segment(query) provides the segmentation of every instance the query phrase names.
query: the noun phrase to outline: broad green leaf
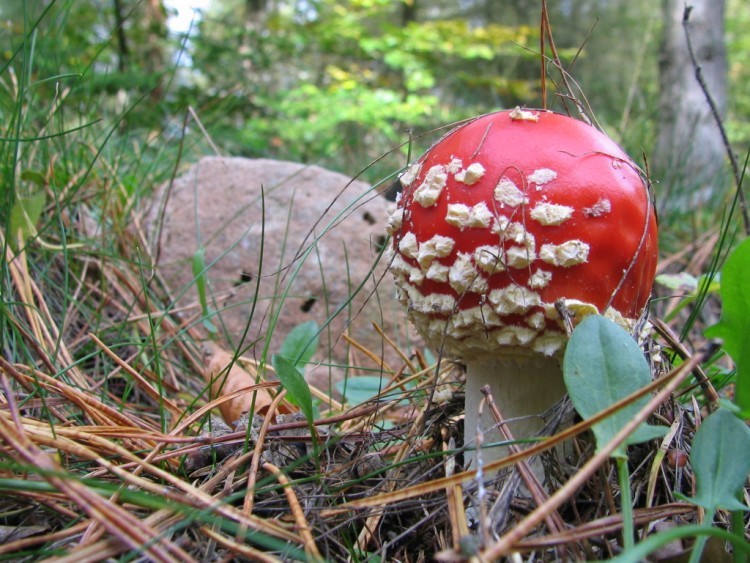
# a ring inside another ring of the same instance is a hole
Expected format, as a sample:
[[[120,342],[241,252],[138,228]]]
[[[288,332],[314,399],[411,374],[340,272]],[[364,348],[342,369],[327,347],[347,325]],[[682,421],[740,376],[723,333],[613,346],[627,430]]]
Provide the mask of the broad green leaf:
[[[278,354],[292,361],[293,365],[303,365],[309,362],[317,349],[318,345],[318,333],[319,329],[317,324],[313,319],[298,325],[291,330],[285,339]]]
[[[750,270],[750,239],[747,239],[732,252],[722,270],[720,295],[722,299],[722,310],[720,322],[704,331],[709,338],[721,338],[724,343],[724,348],[734,360],[736,368],[735,401],[739,407],[743,418],[750,418],[750,282],[747,277]]]
[[[27,196],[18,196],[15,200],[10,213],[7,237],[13,244],[21,244],[30,237],[36,234],[36,228],[42,213],[45,204],[46,198],[45,192],[40,190],[34,194]]]
[[[431,366],[435,365],[437,362],[437,360],[432,352],[432,351],[425,347],[422,351],[423,356],[425,360],[426,365]]]
[[[627,332],[610,320],[598,315],[592,315],[585,318],[574,330],[567,347],[563,364],[564,379],[573,405],[583,418],[589,418],[629,395],[639,390],[651,382],[650,370],[641,350]],[[643,397],[622,409],[593,426],[598,448],[608,443],[634,416],[648,401],[648,397]],[[626,447],[665,435],[666,428],[643,424],[613,452],[612,457],[626,457]]]
[[[720,508],[730,510],[750,510],[737,499],[737,494],[743,486],[750,471],[750,429],[743,421],[727,410],[721,408],[707,417],[696,433],[692,445],[690,459],[696,478],[696,496],[686,499],[712,512]]]
[[[698,278],[696,278],[687,273],[683,272],[678,274],[663,274],[656,277],[655,281],[660,284],[673,291],[687,292],[684,296],[669,314],[664,319],[668,321],[674,318],[687,306],[696,301],[699,295],[706,293],[715,293],[719,291],[720,287],[720,275],[710,276],[703,275]]]
[[[655,278],[655,282],[669,289],[687,292],[693,297],[699,293],[699,291],[705,283],[709,283],[707,291],[710,293],[714,293],[720,290],[720,275],[713,276],[709,282],[708,277],[704,275],[697,278],[686,272],[682,272],[675,274],[661,274]]]
[[[619,555],[609,560],[609,563],[640,563],[653,560],[647,557],[662,547],[677,543],[678,546],[687,538],[697,539],[709,537],[713,539],[718,538],[721,542],[722,551],[720,556],[726,556],[723,545],[727,542],[731,542],[734,550],[746,556],[750,556],[750,543],[743,541],[742,536],[738,537],[726,530],[704,524],[700,525],[682,524],[648,536],[631,549],[623,552]],[[723,561],[726,559],[710,558],[705,554],[701,561]],[[664,561],[670,560],[687,561],[685,557],[677,557],[668,559],[658,559]]]
[[[282,385],[287,392],[287,399],[291,402],[297,405],[305,416],[309,424],[313,424],[314,416],[312,397],[309,386],[304,377],[297,368],[294,362],[283,356],[275,353],[272,357],[272,364]]]
[[[380,392],[384,388],[386,384],[380,376],[358,376],[345,379],[347,380],[336,382],[336,389],[343,395],[348,403],[352,405],[362,404]]]

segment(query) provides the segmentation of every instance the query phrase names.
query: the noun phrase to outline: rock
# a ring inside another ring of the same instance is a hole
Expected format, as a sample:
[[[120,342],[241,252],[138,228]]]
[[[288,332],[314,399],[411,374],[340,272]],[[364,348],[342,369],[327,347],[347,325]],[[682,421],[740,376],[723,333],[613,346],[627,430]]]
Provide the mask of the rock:
[[[414,336],[408,331],[404,311],[397,301],[391,279],[382,263],[375,265],[379,246],[384,243],[388,201],[376,194],[367,184],[319,167],[265,159],[204,157],[172,184],[160,187],[148,216],[148,230],[153,240],[157,238],[160,217],[163,222],[159,245],[158,271],[177,300],[176,308],[190,306],[183,315],[197,316],[200,310],[192,269],[193,260],[202,240],[207,266],[211,308],[219,312],[212,322],[233,348],[260,360],[276,310],[280,315],[270,338],[267,362],[295,325],[312,319],[322,326],[331,318],[328,328],[321,333],[319,350],[313,358],[321,364],[308,369],[308,379],[324,391],[345,372],[340,366],[361,365],[373,370],[376,364],[349,346],[341,336],[344,331],[383,359],[390,368],[398,369],[403,362],[372,327],[373,320],[384,327],[385,333],[411,353]],[[349,300],[362,283],[363,287]]]

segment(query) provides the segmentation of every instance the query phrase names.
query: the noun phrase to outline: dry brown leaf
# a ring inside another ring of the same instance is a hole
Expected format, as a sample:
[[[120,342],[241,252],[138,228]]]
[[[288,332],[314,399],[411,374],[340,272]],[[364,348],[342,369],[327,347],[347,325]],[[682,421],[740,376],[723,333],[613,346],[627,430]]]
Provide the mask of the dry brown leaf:
[[[8,526],[0,525],[0,544],[21,539],[42,533],[48,529],[48,527],[40,525],[22,526]]]
[[[217,405],[224,421],[231,426],[254,405],[254,414],[265,415],[273,399],[267,383],[259,383],[257,373],[253,374],[243,368],[233,354],[214,345],[206,346],[204,353],[206,364],[203,375],[205,380],[210,386],[210,396],[212,401],[223,400]],[[282,412],[288,412],[288,409],[278,409]]]

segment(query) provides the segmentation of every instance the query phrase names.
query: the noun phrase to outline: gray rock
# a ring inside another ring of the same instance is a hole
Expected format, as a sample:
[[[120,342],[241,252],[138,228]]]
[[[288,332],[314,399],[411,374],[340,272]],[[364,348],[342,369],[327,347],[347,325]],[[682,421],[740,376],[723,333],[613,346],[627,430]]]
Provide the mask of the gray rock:
[[[384,242],[388,203],[366,184],[316,166],[263,159],[204,157],[169,186],[161,186],[148,217],[148,230],[159,253],[158,271],[176,297],[176,307],[188,307],[182,314],[197,317],[200,311],[192,267],[193,258],[203,242],[212,308],[218,315],[211,320],[233,348],[245,350],[244,354],[260,360],[276,311],[279,317],[270,337],[267,360],[278,351],[286,335],[298,324],[313,319],[322,327],[330,318],[328,328],[321,333],[319,350],[314,358],[321,364],[308,369],[308,379],[327,392],[329,381],[337,381],[345,371],[341,366],[361,365],[374,370],[376,364],[349,346],[342,336],[343,331],[384,359],[389,368],[398,369],[402,362],[371,326],[373,321],[384,327],[385,333],[411,353],[414,339],[383,263],[375,265],[379,246]]]

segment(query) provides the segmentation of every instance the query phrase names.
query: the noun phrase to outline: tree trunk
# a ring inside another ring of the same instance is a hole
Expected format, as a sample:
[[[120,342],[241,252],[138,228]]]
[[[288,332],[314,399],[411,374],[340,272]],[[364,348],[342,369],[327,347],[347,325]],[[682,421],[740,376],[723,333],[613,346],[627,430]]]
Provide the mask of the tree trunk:
[[[250,13],[257,14],[267,11],[267,0],[246,0],[246,11]]]
[[[129,48],[125,28],[125,17],[123,13],[123,8],[121,0],[114,0],[114,11],[117,42],[118,68],[118,72],[122,73],[126,70],[129,54]]]
[[[660,54],[660,94],[657,141],[651,164],[652,179],[660,181],[659,196],[662,207],[687,209],[713,197],[726,181],[726,154],[718,126],[696,75],[696,69],[690,58],[683,20],[686,8],[685,0],[663,0],[665,23]],[[727,98],[727,65],[724,35],[725,0],[691,0],[687,30],[698,67],[719,115],[723,118],[726,112]]]
[[[164,47],[167,35],[167,13],[162,0],[147,0],[145,7],[145,22],[147,26],[146,46],[144,56],[144,67],[148,73],[163,73],[166,66],[165,61],[165,54]],[[163,84],[161,80],[153,87],[150,96],[153,102],[157,102],[161,100],[163,96]]]
[[[403,28],[410,23],[416,21],[417,17],[417,0],[405,0],[402,6],[401,17],[401,24]]]

